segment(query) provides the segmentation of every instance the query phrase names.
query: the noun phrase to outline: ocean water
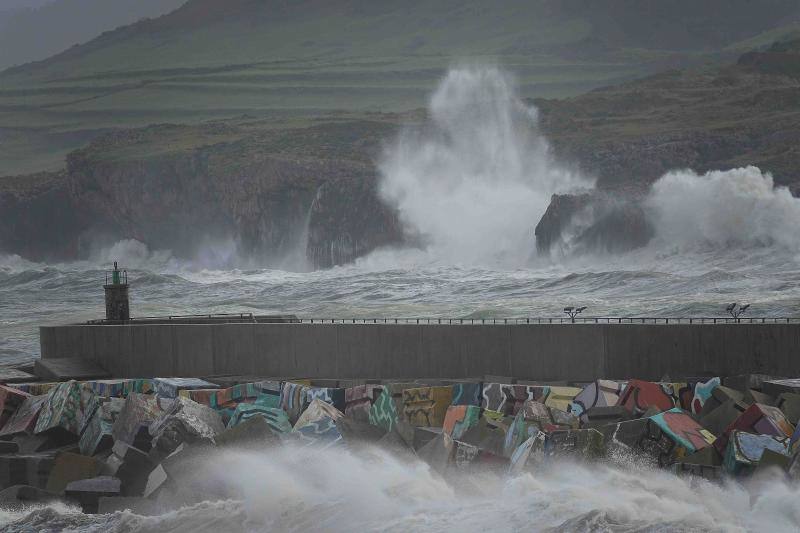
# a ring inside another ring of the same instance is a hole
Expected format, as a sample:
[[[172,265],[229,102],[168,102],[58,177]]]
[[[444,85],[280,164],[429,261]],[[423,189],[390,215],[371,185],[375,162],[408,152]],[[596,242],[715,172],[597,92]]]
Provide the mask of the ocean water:
[[[418,460],[399,459],[379,450],[352,452],[342,450],[285,449],[272,449],[267,453],[228,452],[197,466],[198,476],[205,480],[213,497],[150,516],[140,516],[129,510],[91,517],[67,505],[50,505],[14,511],[0,511],[0,526],[5,531],[187,532],[236,531],[432,531],[602,531],[606,532],[751,531],[790,532],[800,528],[800,487],[786,483],[776,476],[739,483],[714,484],[698,479],[679,478],[665,472],[628,464],[586,464],[561,462],[511,478],[500,472],[479,472],[441,477]]]
[[[729,302],[749,303],[748,317],[798,317],[800,306],[800,201],[773,183],[771,175],[753,167],[698,174],[682,168],[656,181],[643,205],[656,234],[647,247],[617,256],[573,248],[570,236],[592,220],[578,219],[551,253],[537,254],[533,231],[553,194],[594,188],[592,174],[552,158],[546,139],[538,132],[536,110],[518,98],[512,76],[493,68],[469,67],[451,70],[430,98],[430,125],[398,132],[376,164],[382,174],[381,196],[398,210],[404,226],[420,247],[378,250],[350,265],[314,272],[301,260],[257,259],[238,252],[233,240],[198,251],[195,257],[174,257],[170,250],[151,250],[141,242],[124,240],[81,261],[39,264],[12,254],[0,255],[0,364],[21,363],[39,355],[37,326],[102,318],[105,273],[116,260],[128,271],[134,317],[218,313],[292,313],[304,318],[478,318],[561,317],[564,306],[586,306],[585,317],[722,317]],[[196,465],[207,479],[208,494],[187,506],[147,518],[128,511],[89,517],[64,504],[0,511],[0,527],[5,531],[439,531],[800,531],[800,487],[778,479],[721,484],[679,478],[631,460],[591,465],[563,463],[511,479],[500,473],[469,474],[445,481],[419,462],[403,462],[379,452],[355,455],[346,452],[273,449],[260,453],[227,453]]]
[[[793,254],[767,247],[688,253],[647,249],[620,256],[584,256],[557,262],[547,260],[516,268],[450,264],[433,261],[423,252],[382,251],[351,265],[317,272],[294,272],[266,269],[209,269],[159,253],[150,253],[141,245],[126,243],[110,252],[128,267],[133,316],[155,316],[206,313],[292,313],[304,318],[364,318],[431,317],[459,318],[560,317],[566,305],[587,305],[586,316],[623,316],[674,317],[725,316],[725,305],[734,301],[752,304],[745,316],[764,317],[800,316],[800,265]],[[60,264],[32,263],[13,256],[0,257],[0,363],[22,362],[38,355],[38,326],[102,318],[104,314],[103,287],[108,259]]]
[[[554,317],[566,306],[587,306],[589,316],[724,316],[730,302],[750,303],[749,317],[800,316],[800,200],[774,184],[771,175],[753,166],[699,174],[681,168],[656,181],[642,205],[655,234],[648,247],[622,255],[596,254],[573,245],[576,234],[591,221],[591,214],[579,215],[550,253],[537,254],[533,231],[554,194],[594,188],[592,169],[576,170],[574,165],[554,158],[538,126],[538,111],[519,97],[513,75],[492,66],[464,66],[448,72],[430,98],[427,125],[398,130],[375,163],[380,175],[380,197],[396,210],[417,248],[379,250],[349,265],[314,273],[304,262],[304,242],[287,258],[253,258],[240,251],[235,241],[212,243],[191,257],[175,258],[169,250],[151,250],[143,243],[127,240],[100,250],[84,261],[54,264],[33,263],[14,255],[0,255],[0,362],[16,362],[38,356],[37,325],[102,318],[105,272],[115,260],[129,271],[133,316],[182,315],[200,313],[292,313],[304,318],[509,317]],[[281,271],[267,266],[281,264]]]

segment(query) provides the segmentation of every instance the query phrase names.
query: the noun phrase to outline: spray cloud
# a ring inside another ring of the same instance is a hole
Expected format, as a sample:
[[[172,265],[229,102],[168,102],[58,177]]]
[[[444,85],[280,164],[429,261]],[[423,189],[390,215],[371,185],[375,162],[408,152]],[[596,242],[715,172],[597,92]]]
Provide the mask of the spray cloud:
[[[429,122],[421,129],[407,129],[388,147],[380,164],[382,198],[399,210],[401,219],[409,233],[419,235],[433,259],[456,263],[521,265],[528,258],[533,248],[533,228],[546,209],[552,194],[591,185],[589,181],[557,165],[551,158],[547,142],[538,131],[536,109],[525,104],[518,96],[512,79],[497,68],[456,68],[448,72],[429,101]]]
[[[669,172],[655,183],[645,203],[646,210],[656,230],[656,246],[677,248],[683,250],[695,248],[723,248],[749,246],[772,246],[794,252],[800,251],[800,199],[794,198],[786,187],[775,187],[772,176],[752,166],[724,171],[712,171],[702,175],[686,170]]]

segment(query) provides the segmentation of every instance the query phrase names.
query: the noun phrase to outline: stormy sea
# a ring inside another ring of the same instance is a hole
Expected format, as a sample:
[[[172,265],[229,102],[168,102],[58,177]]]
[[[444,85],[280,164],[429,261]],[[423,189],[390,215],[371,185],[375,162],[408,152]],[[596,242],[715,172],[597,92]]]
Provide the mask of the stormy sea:
[[[306,264],[302,250],[276,268],[240,252],[236,242],[222,242],[185,258],[134,240],[122,240],[77,262],[35,263],[15,255],[0,255],[0,364],[22,363],[38,356],[38,325],[102,318],[105,273],[116,260],[128,271],[134,317],[220,313],[294,314],[301,318],[483,318],[562,317],[564,306],[586,306],[587,317],[721,317],[729,303],[751,304],[745,317],[795,317],[800,313],[800,202],[755,166],[705,173],[677,168],[654,183],[642,204],[655,233],[647,245],[623,254],[577,248],[566,233],[558,246],[546,253],[537,252],[533,232],[553,194],[594,188],[594,178],[553,159],[537,126],[536,110],[517,96],[512,78],[495,68],[453,68],[429,99],[430,125],[402,132],[387,141],[385,153],[379,162],[382,198],[397,209],[413,245],[376,250],[348,265],[315,271]],[[489,474],[447,483],[418,461],[404,462],[377,452],[369,456],[288,450],[267,455],[232,454],[206,465],[210,487],[228,486],[223,497],[150,518],[126,512],[92,517],[60,505],[0,512],[0,526],[9,531],[153,531],[286,530],[290,531],[413,530],[731,531],[736,530],[797,531],[800,527],[799,487],[775,482],[762,487],[684,479],[631,463],[583,465],[566,464],[514,478]]]

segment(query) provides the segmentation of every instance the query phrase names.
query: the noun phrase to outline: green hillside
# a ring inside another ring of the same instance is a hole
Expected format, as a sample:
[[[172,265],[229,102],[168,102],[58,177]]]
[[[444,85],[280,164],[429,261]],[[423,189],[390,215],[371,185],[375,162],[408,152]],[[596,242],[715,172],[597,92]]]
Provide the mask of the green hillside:
[[[445,68],[460,61],[498,63],[515,73],[526,97],[564,97],[671,67],[719,61],[736,55],[742,45],[785,34],[800,27],[800,7],[795,0],[768,0],[756,3],[745,0],[674,1],[642,0],[426,1],[308,0],[191,0],[168,15],[108,32],[85,45],[74,47],[49,59],[0,73],[0,176],[61,168],[65,154],[103,131],[164,122],[186,123],[244,115],[281,118],[327,115],[342,110],[361,112],[404,110],[419,107]]]

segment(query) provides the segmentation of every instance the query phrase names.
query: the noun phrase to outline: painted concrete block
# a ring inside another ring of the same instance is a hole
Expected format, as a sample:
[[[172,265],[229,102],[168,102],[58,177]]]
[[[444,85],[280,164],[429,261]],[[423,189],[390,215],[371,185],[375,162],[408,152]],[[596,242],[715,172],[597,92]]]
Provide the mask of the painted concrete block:
[[[724,467],[729,473],[735,475],[745,475],[753,472],[760,460],[764,451],[768,449],[789,457],[789,439],[781,436],[752,434],[744,431],[732,430],[725,452]]]
[[[452,399],[452,386],[436,386],[407,389],[403,391],[404,419],[413,426],[434,427],[441,427],[444,422],[445,415]]]
[[[477,424],[480,417],[481,408],[477,406],[460,404],[461,405],[452,405],[448,407],[442,427],[444,432],[456,440],[460,439],[469,428]]]

